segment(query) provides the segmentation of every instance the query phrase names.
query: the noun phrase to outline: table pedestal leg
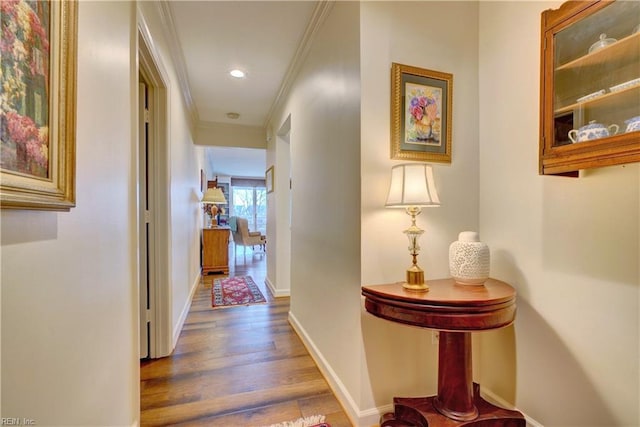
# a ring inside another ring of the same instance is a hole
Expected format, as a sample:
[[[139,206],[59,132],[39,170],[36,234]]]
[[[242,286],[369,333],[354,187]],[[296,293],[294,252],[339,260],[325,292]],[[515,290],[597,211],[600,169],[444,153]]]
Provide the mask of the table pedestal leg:
[[[452,419],[460,421],[474,420],[478,415],[478,410],[474,404],[472,382],[471,336],[470,332],[451,332],[441,331],[439,337],[439,360],[438,383],[438,394],[434,401],[434,405],[439,412]]]
[[[503,427],[525,427],[526,423],[524,417],[520,412],[504,409],[491,404],[480,397],[480,386],[472,382],[471,336],[469,332],[450,332],[442,331],[440,335],[439,351],[438,396],[415,398],[394,398],[394,412],[383,415],[380,420],[380,427],[398,427],[402,426],[431,427],[437,426],[446,427],[462,426]]]

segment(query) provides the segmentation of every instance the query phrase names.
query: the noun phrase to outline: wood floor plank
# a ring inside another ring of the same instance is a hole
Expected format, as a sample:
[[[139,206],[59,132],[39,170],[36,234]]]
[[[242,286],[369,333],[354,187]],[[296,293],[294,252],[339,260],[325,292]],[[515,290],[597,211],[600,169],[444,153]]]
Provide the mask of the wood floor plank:
[[[296,401],[289,401],[281,403],[244,411],[223,416],[202,418],[194,422],[181,423],[180,426],[198,426],[205,422],[207,426],[218,427],[241,426],[264,426],[281,422],[283,419],[290,420],[294,420],[301,417],[300,410]]]
[[[230,255],[231,266],[230,276],[250,275],[268,300],[266,304],[213,309],[211,305],[211,286],[214,279],[228,277],[219,275],[203,276],[195,295],[175,350],[171,356],[160,359],[141,361],[141,426],[163,426],[167,425],[256,427],[294,420],[303,416],[324,415],[332,427],[346,427],[352,425],[301,341],[288,322],[289,298],[273,298],[265,285],[266,261],[264,254],[254,255],[248,250],[245,258],[242,254],[234,257],[232,249]]]
[[[168,425],[188,421],[193,422],[205,417],[221,416],[267,406],[320,394],[327,392],[327,384],[322,378],[313,381],[291,384],[269,389],[265,389],[202,399],[182,401],[177,405],[165,406],[148,409],[142,412],[142,425]]]
[[[167,394],[172,393],[184,395],[192,391],[203,397],[207,397],[213,393],[218,393],[222,388],[227,393],[235,394],[260,388],[269,388],[301,381],[307,381],[321,378],[312,359],[308,356],[291,359],[287,359],[270,362],[257,363],[250,365],[229,367],[223,370],[214,370],[210,371],[200,370],[193,372],[176,374],[169,378],[160,378],[145,381],[145,390],[141,395],[161,393]],[[242,382],[237,380],[243,378]]]
[[[195,352],[179,356],[171,357],[169,362],[162,359],[152,361],[145,366],[141,371],[141,380],[147,380],[157,378],[167,378],[172,376],[176,373],[182,373],[204,371],[208,371],[236,366],[248,365],[265,361],[299,357],[308,354],[303,345],[296,351],[276,349],[272,351],[243,354],[232,357],[220,357],[214,354],[203,354],[200,352]]]

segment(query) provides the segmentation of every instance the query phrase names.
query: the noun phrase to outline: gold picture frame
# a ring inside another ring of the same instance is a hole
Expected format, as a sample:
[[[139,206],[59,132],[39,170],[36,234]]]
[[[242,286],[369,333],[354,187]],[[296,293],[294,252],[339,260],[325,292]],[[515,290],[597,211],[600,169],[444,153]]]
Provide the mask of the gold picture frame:
[[[75,206],[75,146],[77,29],[77,1],[39,1],[35,2],[20,0],[3,6],[2,27],[3,43],[19,43],[12,52],[20,52],[16,55],[3,53],[0,92],[6,102],[0,112],[0,207],[10,209],[26,209],[66,211]],[[16,35],[11,39],[5,40],[4,34]]]
[[[266,170],[265,175],[265,183],[267,194],[273,192],[274,190],[274,166],[271,166]]]
[[[395,159],[451,163],[452,131],[452,107],[453,75],[448,73],[440,72],[392,62],[391,75],[391,159]]]

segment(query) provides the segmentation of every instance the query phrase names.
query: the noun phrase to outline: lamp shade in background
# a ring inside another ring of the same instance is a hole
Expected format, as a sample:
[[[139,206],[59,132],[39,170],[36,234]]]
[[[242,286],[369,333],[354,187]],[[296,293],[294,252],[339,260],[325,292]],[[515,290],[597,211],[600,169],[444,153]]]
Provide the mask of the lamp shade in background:
[[[208,188],[204,194],[201,202],[204,204],[226,204],[227,201],[221,189],[216,187],[217,188]]]
[[[204,194],[201,202],[204,206],[204,211],[209,214],[211,227],[217,226],[217,221],[216,217],[218,213],[218,204],[226,204],[227,201],[221,189],[217,187],[213,188],[208,188]]]
[[[431,165],[423,164],[401,164],[393,167],[391,171],[391,181],[388,195],[385,207],[421,207],[440,206],[439,198],[436,189]]]

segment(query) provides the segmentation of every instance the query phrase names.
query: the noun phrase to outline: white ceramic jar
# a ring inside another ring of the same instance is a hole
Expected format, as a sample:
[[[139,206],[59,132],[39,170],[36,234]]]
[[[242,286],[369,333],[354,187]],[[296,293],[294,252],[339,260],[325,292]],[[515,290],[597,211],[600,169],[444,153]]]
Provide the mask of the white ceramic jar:
[[[490,262],[490,251],[487,244],[480,242],[478,233],[470,230],[459,233],[458,241],[453,242],[450,246],[449,251],[449,259],[450,273],[456,282],[463,285],[482,285],[489,278]]]

